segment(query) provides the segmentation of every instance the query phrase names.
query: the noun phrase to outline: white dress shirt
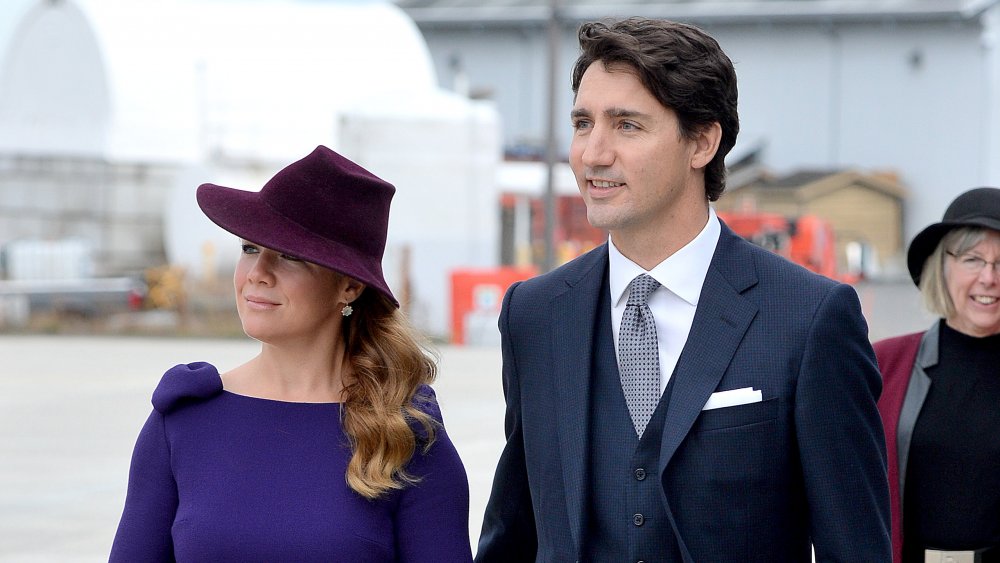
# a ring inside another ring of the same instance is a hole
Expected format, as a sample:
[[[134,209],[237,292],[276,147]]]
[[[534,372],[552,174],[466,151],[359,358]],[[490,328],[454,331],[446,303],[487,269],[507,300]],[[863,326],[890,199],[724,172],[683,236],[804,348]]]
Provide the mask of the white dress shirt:
[[[616,354],[618,354],[620,327],[628,299],[630,283],[638,275],[647,273],[661,284],[649,297],[648,303],[656,325],[660,371],[660,392],[664,391],[688,337],[707,272],[721,233],[721,226],[714,210],[710,206],[707,224],[694,239],[648,272],[621,254],[609,235],[609,283],[612,308],[612,324]]]

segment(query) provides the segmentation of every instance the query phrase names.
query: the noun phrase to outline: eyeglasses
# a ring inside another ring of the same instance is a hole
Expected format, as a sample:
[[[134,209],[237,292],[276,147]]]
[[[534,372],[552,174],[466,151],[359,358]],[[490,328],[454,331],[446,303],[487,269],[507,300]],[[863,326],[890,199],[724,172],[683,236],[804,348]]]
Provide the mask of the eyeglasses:
[[[992,266],[994,273],[1000,274],[1000,260],[996,261],[988,261],[980,257],[970,254],[965,254],[959,255],[949,251],[946,251],[947,254],[955,258],[958,264],[962,269],[971,274],[979,274],[988,265]]]

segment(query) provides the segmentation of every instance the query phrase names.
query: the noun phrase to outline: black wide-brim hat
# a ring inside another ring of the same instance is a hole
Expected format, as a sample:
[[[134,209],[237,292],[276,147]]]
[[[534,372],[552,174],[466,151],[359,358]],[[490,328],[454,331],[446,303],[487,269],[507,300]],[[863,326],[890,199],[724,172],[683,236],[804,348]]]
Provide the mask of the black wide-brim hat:
[[[1000,189],[992,187],[980,187],[965,192],[957,197],[948,207],[941,222],[930,225],[916,235],[910,244],[907,257],[908,270],[914,283],[919,286],[921,274],[926,261],[936,248],[942,239],[950,230],[960,227],[974,227],[987,228],[1000,232]]]
[[[196,200],[206,216],[225,230],[243,239],[336,271],[355,279],[380,292],[398,307],[398,303],[383,278],[382,261],[387,233],[390,203],[395,191],[394,186],[321,144],[307,156],[285,167],[272,177],[259,192],[240,190],[207,183],[198,187]]]

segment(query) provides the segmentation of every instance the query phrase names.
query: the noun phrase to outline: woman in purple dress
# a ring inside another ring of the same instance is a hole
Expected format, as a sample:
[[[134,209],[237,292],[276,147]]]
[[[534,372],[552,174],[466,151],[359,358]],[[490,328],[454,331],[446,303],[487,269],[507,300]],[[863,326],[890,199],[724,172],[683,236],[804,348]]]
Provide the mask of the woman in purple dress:
[[[132,459],[126,503],[111,553],[110,561],[238,561],[471,562],[468,528],[469,492],[465,469],[446,433],[430,386],[437,368],[398,310],[398,304],[383,278],[381,263],[393,186],[322,145],[310,154],[280,171],[258,193],[205,184],[198,188],[198,203],[209,219],[240,238],[242,251],[234,277],[237,308],[245,333],[262,343],[260,354],[221,376],[214,366],[202,362],[176,366],[166,372],[152,396],[154,409],[140,433]]]

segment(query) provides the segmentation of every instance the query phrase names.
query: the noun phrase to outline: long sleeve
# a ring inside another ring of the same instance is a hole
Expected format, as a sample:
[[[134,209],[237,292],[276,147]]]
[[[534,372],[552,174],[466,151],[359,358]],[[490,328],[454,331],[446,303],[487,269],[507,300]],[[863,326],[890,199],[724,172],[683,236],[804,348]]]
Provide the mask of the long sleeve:
[[[484,517],[484,521],[476,558],[479,563],[535,560],[537,549],[537,540],[526,466],[520,405],[520,392],[514,355],[511,345],[510,318],[513,294],[518,284],[508,290],[503,303],[499,325],[502,338],[503,374],[503,385],[506,403],[505,432],[507,441],[498,463],[489,502]]]
[[[468,524],[469,516],[469,486],[465,469],[453,444],[442,426],[438,428],[434,442],[427,453],[417,452],[408,469],[412,474],[420,479],[416,484],[409,486],[401,492],[395,516],[395,521],[398,561],[405,563],[467,563],[472,561]]]
[[[873,344],[882,378],[883,388],[878,403],[878,407],[882,417],[886,443],[892,523],[893,562],[902,562],[902,521],[899,461],[897,436],[899,419],[917,355],[925,332],[919,332],[880,341]]]
[[[810,532],[818,562],[849,561],[887,562],[891,560],[889,502],[885,445],[881,420],[875,405],[881,391],[881,381],[856,294],[851,286],[839,285],[829,292],[814,317],[802,359],[795,398],[795,427],[810,515]]]
[[[132,457],[125,506],[110,555],[109,562],[135,562],[174,561],[174,556],[171,530],[178,504],[177,487],[171,470],[169,449],[166,440],[163,415],[153,410],[140,432]]]

